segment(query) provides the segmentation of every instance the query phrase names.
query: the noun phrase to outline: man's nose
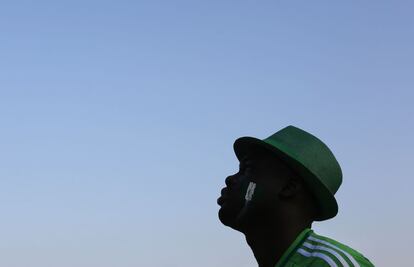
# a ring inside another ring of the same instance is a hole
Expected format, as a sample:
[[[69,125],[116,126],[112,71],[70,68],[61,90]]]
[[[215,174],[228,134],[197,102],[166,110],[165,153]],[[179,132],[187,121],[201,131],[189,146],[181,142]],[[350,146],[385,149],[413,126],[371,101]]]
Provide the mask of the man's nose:
[[[226,178],[225,181],[226,186],[228,187],[235,186],[233,185],[237,184],[237,175],[233,174],[235,175],[231,175]]]

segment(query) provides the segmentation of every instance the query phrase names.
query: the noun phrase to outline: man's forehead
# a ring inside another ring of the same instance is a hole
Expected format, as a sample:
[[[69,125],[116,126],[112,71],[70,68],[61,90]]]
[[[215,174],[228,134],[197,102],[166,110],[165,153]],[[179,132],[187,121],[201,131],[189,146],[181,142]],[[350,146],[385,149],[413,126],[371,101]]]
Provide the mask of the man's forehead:
[[[240,161],[240,167],[248,165],[252,165],[255,169],[264,171],[268,171],[274,174],[277,173],[289,173],[289,175],[294,175],[295,172],[281,159],[274,153],[269,150],[263,149],[261,150],[254,150],[250,153],[246,153],[246,154]]]

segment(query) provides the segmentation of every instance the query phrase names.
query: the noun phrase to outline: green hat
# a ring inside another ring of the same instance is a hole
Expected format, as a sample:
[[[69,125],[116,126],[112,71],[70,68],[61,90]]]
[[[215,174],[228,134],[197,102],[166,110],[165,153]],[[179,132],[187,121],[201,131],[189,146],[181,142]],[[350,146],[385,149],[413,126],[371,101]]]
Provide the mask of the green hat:
[[[323,142],[311,134],[294,126],[289,126],[262,140],[252,137],[242,137],[236,140],[234,144],[234,150],[238,159],[241,160],[249,151],[253,146],[259,146],[270,150],[293,169],[301,176],[314,197],[318,206],[318,213],[315,220],[320,221],[334,217],[338,211],[338,205],[334,196],[342,182],[342,172],[339,164],[330,150]]]

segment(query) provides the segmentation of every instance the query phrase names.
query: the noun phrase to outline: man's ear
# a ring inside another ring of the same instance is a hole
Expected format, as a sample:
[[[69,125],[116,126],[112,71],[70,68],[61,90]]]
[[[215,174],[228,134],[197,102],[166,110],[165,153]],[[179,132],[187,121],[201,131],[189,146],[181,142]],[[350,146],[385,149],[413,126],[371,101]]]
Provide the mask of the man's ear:
[[[298,194],[298,193],[301,189],[302,185],[299,180],[292,178],[288,180],[286,184],[279,193],[279,196],[282,198],[289,198],[293,197]]]

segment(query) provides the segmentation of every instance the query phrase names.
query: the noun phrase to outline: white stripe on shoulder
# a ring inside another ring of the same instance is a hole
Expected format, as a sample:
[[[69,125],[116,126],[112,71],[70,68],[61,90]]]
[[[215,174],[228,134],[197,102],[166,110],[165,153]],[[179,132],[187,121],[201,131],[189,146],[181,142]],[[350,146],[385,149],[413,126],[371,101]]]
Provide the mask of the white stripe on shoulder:
[[[318,242],[325,245],[340,251],[341,252],[346,255],[355,267],[360,267],[359,263],[354,259],[352,255],[351,255],[347,252],[340,248],[324,240],[319,239],[312,236],[310,236],[306,239],[311,240],[317,242]]]
[[[314,245],[310,243],[306,242],[302,245],[313,250],[321,250],[326,251],[333,255],[339,260],[343,267],[349,267],[349,265],[343,257],[338,253],[334,250],[325,246],[318,245]]]
[[[317,257],[322,259],[329,264],[330,267],[338,267],[336,263],[328,256],[322,253],[318,252],[309,252],[301,248],[297,250],[298,253],[306,257]]]

